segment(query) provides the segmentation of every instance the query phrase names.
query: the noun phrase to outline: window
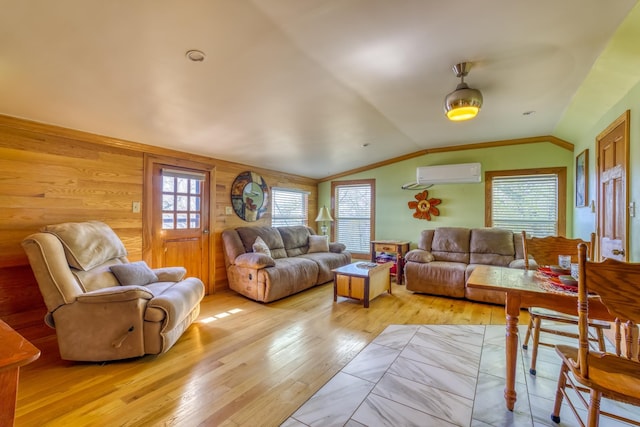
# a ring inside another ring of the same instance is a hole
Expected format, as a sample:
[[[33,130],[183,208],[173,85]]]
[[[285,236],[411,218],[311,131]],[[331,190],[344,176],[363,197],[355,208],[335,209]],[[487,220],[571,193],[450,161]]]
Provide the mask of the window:
[[[334,210],[334,224],[335,240],[346,245],[347,249],[354,254],[370,254],[370,242],[374,233],[374,202],[375,180],[359,180],[357,181],[332,182],[332,191]]]
[[[272,227],[280,226],[303,225],[308,225],[308,192],[295,189],[289,189],[272,187]]]
[[[488,199],[486,203],[488,213],[486,222],[487,226],[503,228],[518,232],[525,230],[528,235],[540,237],[552,235],[565,235],[566,223],[565,219],[566,199],[566,168],[554,168],[552,169],[491,172],[487,172],[486,176],[487,194]]]
[[[203,182],[205,178],[204,174],[181,170],[176,170],[164,168],[161,170],[162,176],[162,229],[197,229],[201,227],[202,217],[202,206],[201,206]]]

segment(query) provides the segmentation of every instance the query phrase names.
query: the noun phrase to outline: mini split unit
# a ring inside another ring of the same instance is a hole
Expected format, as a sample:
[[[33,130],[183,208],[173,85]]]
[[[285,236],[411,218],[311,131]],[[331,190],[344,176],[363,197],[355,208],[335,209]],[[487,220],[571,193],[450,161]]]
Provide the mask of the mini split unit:
[[[465,164],[458,164],[418,167],[417,170],[417,185],[460,183],[477,183],[481,182],[481,163],[467,163]]]

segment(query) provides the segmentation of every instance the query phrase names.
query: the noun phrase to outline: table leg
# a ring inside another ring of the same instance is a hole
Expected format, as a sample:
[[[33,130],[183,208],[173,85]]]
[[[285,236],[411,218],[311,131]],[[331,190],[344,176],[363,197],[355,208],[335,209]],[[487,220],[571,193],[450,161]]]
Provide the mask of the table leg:
[[[333,292],[334,290],[333,301],[336,302],[337,302],[337,290],[338,274],[334,273],[334,281]]]
[[[404,276],[404,259],[403,257],[399,252],[396,259],[397,268],[397,272],[396,279],[397,284],[403,284]]]
[[[19,372],[19,367],[14,367],[0,371],[0,426],[13,427],[16,407]]]
[[[513,411],[515,403],[517,399],[517,394],[515,390],[518,344],[518,331],[517,327],[520,310],[521,299],[519,294],[511,293],[507,292],[505,309],[506,315],[506,384],[504,393],[507,409]]]
[[[366,277],[364,281],[364,308],[369,308],[370,284],[370,277]]]

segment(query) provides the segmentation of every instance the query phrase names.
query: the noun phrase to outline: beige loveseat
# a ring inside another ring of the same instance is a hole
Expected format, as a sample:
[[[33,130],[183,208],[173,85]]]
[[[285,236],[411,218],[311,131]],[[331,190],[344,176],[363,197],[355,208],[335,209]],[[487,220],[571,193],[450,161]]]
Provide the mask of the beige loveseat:
[[[480,228],[443,227],[422,231],[417,248],[406,254],[404,268],[406,288],[411,291],[499,304],[505,304],[505,293],[467,288],[466,282],[474,268],[479,264],[501,266],[515,268],[524,268],[522,235],[508,230],[493,228]]]
[[[317,285],[333,280],[332,269],[351,263],[351,254],[345,250],[345,246],[339,243],[329,243],[325,236],[317,236],[311,228],[303,226],[285,226],[283,227],[242,227],[225,230],[222,234],[228,282],[231,289],[247,297],[260,302],[270,302],[293,294]],[[259,245],[254,245],[259,237],[268,249],[260,249]]]
[[[184,278],[186,271],[183,267],[171,267],[152,269],[142,262],[130,263],[126,257],[127,253],[120,239],[108,225],[97,221],[79,223],[69,223],[47,226],[40,232],[26,237],[22,242],[48,311],[45,318],[46,324],[56,329],[61,359],[81,361],[104,361],[122,359],[167,352],[198,315],[205,285],[196,277]]]

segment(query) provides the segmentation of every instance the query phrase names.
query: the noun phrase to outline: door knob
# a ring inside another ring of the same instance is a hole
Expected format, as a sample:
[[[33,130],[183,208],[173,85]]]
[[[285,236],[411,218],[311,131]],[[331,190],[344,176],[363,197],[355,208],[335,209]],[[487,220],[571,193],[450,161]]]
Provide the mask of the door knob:
[[[209,229],[204,229],[203,232],[203,234],[209,234]]]
[[[624,256],[625,255],[625,251],[623,250],[614,249],[613,251],[612,249],[612,253],[613,255],[617,255]]]

